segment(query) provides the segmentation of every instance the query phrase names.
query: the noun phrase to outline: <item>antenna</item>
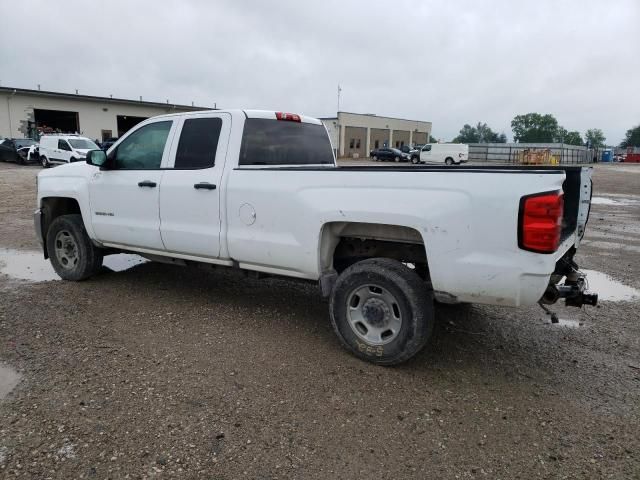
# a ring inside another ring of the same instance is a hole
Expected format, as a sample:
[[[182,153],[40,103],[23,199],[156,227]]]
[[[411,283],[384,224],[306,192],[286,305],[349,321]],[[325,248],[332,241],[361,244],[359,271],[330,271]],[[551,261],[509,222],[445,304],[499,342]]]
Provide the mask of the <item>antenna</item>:
[[[342,90],[340,86],[340,84],[338,84],[337,91],[337,112],[341,111],[340,110],[340,107],[341,91]]]

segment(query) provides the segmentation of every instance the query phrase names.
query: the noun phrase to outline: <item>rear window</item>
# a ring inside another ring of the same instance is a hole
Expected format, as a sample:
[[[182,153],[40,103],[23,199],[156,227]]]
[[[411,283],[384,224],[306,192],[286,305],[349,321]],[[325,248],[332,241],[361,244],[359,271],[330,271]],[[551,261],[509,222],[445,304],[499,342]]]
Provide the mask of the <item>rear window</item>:
[[[323,125],[297,122],[257,118],[246,119],[242,140],[239,165],[295,165],[328,164],[333,165],[334,159],[330,141]]]
[[[199,169],[208,168],[214,166],[217,147],[222,124],[222,118],[201,118],[197,119],[189,119],[185,120],[177,150],[174,169]]]

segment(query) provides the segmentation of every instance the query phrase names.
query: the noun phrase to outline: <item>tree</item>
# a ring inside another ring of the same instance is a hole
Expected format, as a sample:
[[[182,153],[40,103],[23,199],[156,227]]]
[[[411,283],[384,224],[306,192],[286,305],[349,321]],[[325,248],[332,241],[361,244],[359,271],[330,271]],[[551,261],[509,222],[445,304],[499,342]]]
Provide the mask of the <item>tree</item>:
[[[628,130],[625,135],[625,139],[623,141],[620,145],[622,147],[631,147],[640,146],[640,125],[635,127]]]
[[[563,139],[563,143],[571,145],[576,145],[580,146],[584,145],[584,142],[579,132],[575,131],[570,131],[565,134],[565,135]]]
[[[583,140],[579,132],[575,131],[567,131],[563,126],[559,126],[557,130],[556,134],[554,138],[554,142],[558,143],[562,143],[572,145],[584,145]]]
[[[466,123],[460,131],[458,136],[453,139],[454,143],[506,143],[506,136],[504,133],[499,135],[496,133],[485,123],[478,122],[475,128]]]
[[[606,139],[601,129],[597,129],[593,128],[595,129],[590,129],[586,131],[585,136],[586,141],[588,142],[591,147],[599,148],[605,145],[605,141]]]
[[[558,135],[559,126],[557,121],[553,115],[549,114],[542,115],[537,113],[529,113],[522,115],[518,115],[512,120],[511,125],[514,136],[514,141],[522,143],[533,143],[537,142],[544,143],[549,143],[554,142]]]
[[[438,140],[434,137],[429,134],[428,144],[429,143],[438,143]]]

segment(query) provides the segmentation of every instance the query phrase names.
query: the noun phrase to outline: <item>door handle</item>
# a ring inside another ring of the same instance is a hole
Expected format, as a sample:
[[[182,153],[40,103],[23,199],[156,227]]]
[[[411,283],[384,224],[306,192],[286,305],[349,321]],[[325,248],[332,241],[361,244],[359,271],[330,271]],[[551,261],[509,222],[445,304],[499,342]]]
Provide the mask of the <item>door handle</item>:
[[[201,189],[214,190],[217,188],[215,184],[213,184],[206,182],[202,182],[194,184],[194,188],[197,189]]]
[[[145,180],[138,183],[139,188],[140,187],[147,187],[154,188],[158,185],[156,184],[158,183],[147,180]]]

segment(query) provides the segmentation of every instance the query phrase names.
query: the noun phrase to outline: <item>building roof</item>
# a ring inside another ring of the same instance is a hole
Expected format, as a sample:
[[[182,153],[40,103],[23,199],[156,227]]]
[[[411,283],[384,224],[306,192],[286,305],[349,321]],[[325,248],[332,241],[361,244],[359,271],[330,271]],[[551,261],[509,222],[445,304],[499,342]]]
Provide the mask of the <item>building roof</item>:
[[[133,105],[139,105],[151,107],[166,108],[178,108],[189,111],[204,110],[212,110],[215,108],[199,106],[175,104],[128,99],[96,96],[50,91],[28,89],[8,87],[0,87],[0,94],[20,94],[59,98],[78,100],[96,101],[108,103],[115,103]]]
[[[342,111],[338,111],[338,116],[341,114],[357,115],[360,116],[374,117],[382,119],[397,120],[413,122],[426,123],[433,123],[430,121],[418,120],[412,119],[408,119],[395,117],[379,116],[375,114],[371,113],[359,113]]]

